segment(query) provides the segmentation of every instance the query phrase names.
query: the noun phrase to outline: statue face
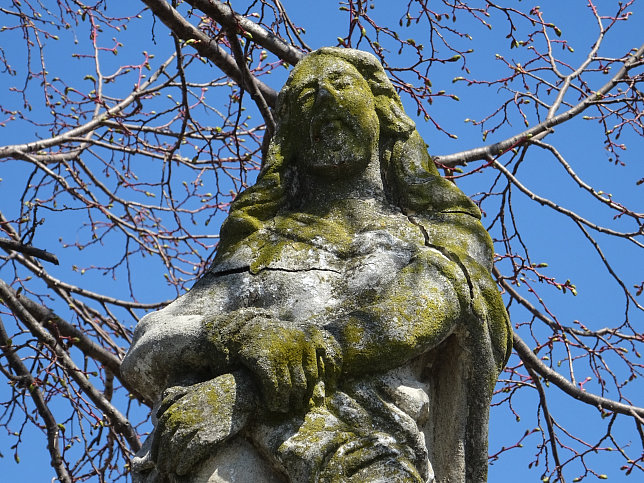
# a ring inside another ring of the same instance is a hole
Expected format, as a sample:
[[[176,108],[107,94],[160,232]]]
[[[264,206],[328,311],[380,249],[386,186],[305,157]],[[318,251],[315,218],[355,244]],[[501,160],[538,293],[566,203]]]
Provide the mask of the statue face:
[[[311,173],[326,177],[343,177],[363,171],[377,151],[379,124],[374,105],[374,98],[366,81],[353,65],[334,56],[314,56],[304,60],[297,67],[290,81],[290,91],[289,95],[290,115],[289,123],[298,164],[307,168]]]

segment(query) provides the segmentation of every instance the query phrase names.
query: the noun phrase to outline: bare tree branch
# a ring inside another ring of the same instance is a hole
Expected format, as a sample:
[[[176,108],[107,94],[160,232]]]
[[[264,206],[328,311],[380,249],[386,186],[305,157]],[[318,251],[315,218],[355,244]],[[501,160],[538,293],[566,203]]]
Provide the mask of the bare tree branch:
[[[138,451],[141,446],[136,432],[127,419],[94,386],[72,360],[66,349],[62,348],[53,336],[46,331],[39,323],[26,309],[14,295],[11,289],[4,281],[0,279],[0,296],[7,307],[27,326],[34,336],[45,343],[56,355],[61,364],[68,370],[70,375],[80,387],[89,397],[108,417],[115,431],[124,436],[134,451]]]
[[[20,385],[27,388],[39,414],[45,423],[47,436],[47,446],[51,459],[50,463],[55,470],[59,480],[66,483],[71,483],[73,480],[68,472],[60,452],[59,445],[59,426],[45,401],[37,383],[31,373],[13,349],[1,318],[0,319],[0,349],[6,358],[9,364],[17,376],[21,378]]]
[[[172,55],[142,84],[140,88],[135,90],[128,96],[112,108],[107,109],[101,114],[97,115],[88,122],[84,124],[69,130],[62,134],[53,137],[24,144],[16,145],[8,145],[0,147],[0,158],[7,157],[13,157],[19,159],[24,159],[23,156],[29,153],[36,153],[67,142],[69,139],[88,134],[97,128],[104,121],[116,116],[145,93],[146,88],[155,82],[173,60],[175,55]]]
[[[5,238],[0,238],[0,247],[8,251],[10,250],[20,252],[30,256],[50,262],[56,265],[60,265],[56,255],[50,253],[45,250],[34,247],[30,245],[26,245],[17,241]]]
[[[163,0],[142,0],[159,19],[174,32],[177,37],[189,44],[201,55],[210,60],[228,76],[241,86],[243,80],[243,76],[239,69],[235,60],[220,47],[215,40],[209,38],[186,20],[169,4]],[[262,82],[257,80],[258,87],[264,98],[270,107],[274,107],[277,99],[277,92]]]
[[[499,156],[516,147],[529,143],[533,138],[540,139],[543,134],[547,133],[554,127],[565,122],[582,113],[588,108],[596,104],[619,83],[628,77],[629,71],[640,65],[644,52],[644,44],[624,61],[622,68],[606,83],[594,93],[593,97],[587,97],[577,104],[561,114],[553,116],[547,119],[531,128],[509,138],[491,145],[447,155],[434,156],[434,162],[450,167],[468,164],[470,162],[480,160],[488,160]]]
[[[237,36],[237,26],[225,26],[226,35],[229,41],[235,59],[242,74],[242,80],[241,87],[249,91],[251,96],[255,102],[268,128],[267,136],[270,138],[275,131],[275,122],[268,106],[258,87],[257,80],[250,71],[246,63],[246,59]]]
[[[293,65],[297,64],[304,54],[289,44],[279,37],[250,20],[235,13],[230,6],[225,4],[218,0],[188,0],[189,4],[200,10],[224,27],[236,31],[239,29],[243,32],[249,34],[248,38],[260,45],[280,58]]]
[[[152,402],[148,401],[136,391],[130,388],[128,384],[120,377],[120,369],[121,359],[94,342],[90,337],[74,326],[61,318],[51,310],[44,306],[39,304],[22,294],[16,293],[18,292],[6,284],[1,290],[5,290],[31,314],[41,326],[46,328],[54,337],[63,336],[71,340],[71,345],[75,346],[82,351],[85,355],[98,361],[102,364],[114,374],[125,388],[139,400],[150,407],[152,406]]]
[[[239,191],[250,185],[260,168],[277,94],[274,88],[318,39],[312,15],[295,16],[286,0],[145,0],[122,9],[101,0],[52,1],[23,0],[0,7],[2,43],[0,50],[0,78],[8,88],[0,100],[0,130],[7,134],[0,150],[0,279],[12,308],[0,307],[5,334],[0,373],[9,383],[9,399],[0,400],[0,429],[15,440],[15,458],[28,426],[39,427],[51,447],[56,424],[75,430],[58,432],[60,459],[70,478],[115,481],[125,477],[135,441],[131,433],[148,415],[148,402],[122,385],[118,369],[134,325],[145,311],[157,309],[186,291],[210,266],[219,239],[218,228]],[[506,369],[493,402],[517,417],[517,437],[492,454],[492,461],[522,444],[532,444],[528,463],[550,481],[592,478],[607,460],[626,474],[644,471],[644,458],[630,442],[642,438],[644,418],[629,404],[644,372],[640,357],[644,340],[639,329],[644,281],[634,266],[644,244],[644,214],[635,206],[644,178],[632,179],[639,150],[635,143],[644,136],[642,48],[631,48],[639,14],[635,0],[590,0],[571,7],[585,27],[574,29],[555,7],[489,1],[411,0],[381,4],[359,0],[343,3],[323,32],[335,45],[373,52],[403,100],[415,106],[419,133],[428,139],[441,133],[455,140],[463,133],[443,126],[453,102],[475,93],[475,107],[462,102],[467,124],[482,129],[482,147],[435,158],[451,179],[469,177],[465,185],[483,213],[498,254],[493,274],[509,298],[510,316],[529,350],[515,341],[521,360]],[[562,385],[584,403],[602,408],[601,417],[580,431],[548,391],[549,382]],[[600,286],[611,302],[595,312],[567,297],[578,290],[572,282],[593,269],[599,273],[578,293],[587,306],[587,285]],[[36,239],[67,263],[55,269],[28,252]],[[543,238],[543,228],[573,221],[576,239]],[[578,242],[600,257],[577,266],[560,261],[565,253],[573,259]],[[50,422],[23,388],[30,380],[56,418]],[[563,136],[544,138],[566,125],[590,148],[580,157],[577,142]],[[536,389],[534,422],[526,417],[525,389]],[[494,41],[494,61],[482,63],[479,42]],[[108,403],[117,408],[132,427],[117,431]],[[635,425],[612,424],[630,411]],[[22,372],[9,362],[12,356],[24,364]],[[482,159],[465,172],[456,166]],[[536,167],[553,177],[533,178]],[[532,219],[537,203],[547,207]],[[602,404],[622,404],[618,413]],[[172,33],[173,43],[158,40]],[[484,146],[493,136],[501,142]]]
[[[496,160],[490,159],[490,161],[494,167],[503,173],[514,186],[533,200],[541,204],[549,207],[569,217],[573,220],[590,228],[599,232],[627,239],[638,246],[644,249],[644,244],[634,237],[644,234],[644,226],[640,227],[639,231],[628,233],[620,232],[599,225],[587,220],[571,210],[561,206],[554,202],[548,199],[538,195],[526,187],[504,166]]]
[[[582,330],[571,327],[563,326],[557,323],[529,302],[526,298],[521,296],[503,276],[496,266],[493,269],[493,274],[502,288],[508,292],[511,298],[527,309],[532,315],[546,324],[554,331],[561,330],[577,336],[592,337],[597,337],[605,335],[614,335],[625,340],[634,340],[639,338],[637,337],[622,333],[615,329],[607,327],[594,331]]]
[[[561,375],[544,364],[525,343],[518,334],[514,331],[513,340],[513,346],[524,364],[528,365],[545,380],[553,383],[568,395],[578,400],[596,407],[599,411],[606,410],[611,411],[629,416],[636,416],[639,418],[644,418],[644,408],[637,407],[621,403],[589,393],[572,384]]]
[[[539,393],[540,403],[544,413],[544,417],[546,421],[546,426],[548,431],[551,449],[559,480],[563,483],[565,482],[561,472],[561,463],[558,452],[556,435],[553,424],[553,420],[548,407],[547,398],[543,386],[540,381],[538,376],[532,366],[526,365],[526,368]]]

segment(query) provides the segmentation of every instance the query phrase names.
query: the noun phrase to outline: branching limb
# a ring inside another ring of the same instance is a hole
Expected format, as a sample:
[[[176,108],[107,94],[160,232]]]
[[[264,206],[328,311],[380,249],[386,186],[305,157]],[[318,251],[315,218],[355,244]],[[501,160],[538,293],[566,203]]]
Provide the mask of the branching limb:
[[[636,307],[642,311],[644,311],[644,307],[635,298],[608,261],[597,241],[590,235],[580,222],[576,222],[577,225],[587,239],[591,244],[595,250],[609,273],[622,289],[625,295]]]
[[[540,403],[544,413],[544,418],[545,418],[548,431],[552,454],[556,467],[557,474],[560,482],[565,483],[561,471],[561,464],[557,447],[557,442],[553,424],[553,420],[548,407],[546,394],[537,374],[528,364],[526,368],[539,394]]]
[[[61,318],[50,309],[34,301],[22,294],[20,294],[10,286],[6,285],[1,290],[5,290],[32,315],[39,325],[46,328],[54,337],[61,336],[65,337],[71,340],[73,344],[87,356],[97,361],[112,373],[116,375],[118,379],[125,388],[139,400],[143,403],[151,407],[152,404],[130,387],[120,376],[120,366],[121,360],[115,355],[94,342],[89,336],[79,329]]]
[[[295,36],[302,47],[308,51],[314,50],[302,39],[299,30],[295,26],[291,20],[286,10],[282,4],[280,0],[273,0],[284,22],[291,30]],[[295,44],[295,42],[292,38],[287,29],[287,34],[292,44]]]
[[[12,343],[9,338],[3,324],[2,319],[0,319],[0,349],[4,355],[14,373],[22,379],[20,384],[27,387],[36,407],[38,413],[42,418],[46,428],[47,438],[47,446],[51,459],[51,465],[55,470],[59,480],[65,483],[71,483],[73,480],[68,472],[60,452],[59,445],[59,428],[57,422],[44,399],[43,395],[30,371],[25,365],[12,347]]]
[[[60,264],[55,254],[50,253],[45,250],[34,247],[30,245],[26,245],[15,240],[4,238],[0,238],[0,248],[10,251],[15,251],[50,262],[56,265]]]
[[[560,152],[552,145],[538,141],[532,141],[531,143],[544,149],[550,152],[564,168],[577,185],[592,195],[597,200],[611,208],[638,220],[644,219],[644,213],[640,213],[630,210],[622,204],[616,202],[610,197],[605,196],[598,192],[591,186],[580,178]]]
[[[27,268],[35,275],[46,283],[50,287],[55,290],[63,290],[71,293],[75,293],[102,303],[106,303],[126,308],[142,309],[145,310],[158,309],[170,303],[170,300],[157,303],[152,303],[148,304],[136,302],[131,300],[124,300],[94,292],[78,286],[67,283],[49,274],[40,264],[36,263],[25,257],[20,255],[15,257],[15,260]],[[12,229],[2,212],[0,212],[0,224],[4,225],[6,231],[13,237],[18,238],[18,234]]]
[[[237,26],[226,26],[225,29],[234,57],[241,72],[243,81],[240,86],[245,89],[250,93],[251,97],[255,102],[261,114],[268,129],[267,135],[270,137],[275,131],[275,122],[268,106],[258,87],[257,80],[250,71],[246,63],[246,57],[243,52],[237,35]]]
[[[210,60],[228,76],[240,86],[243,81],[243,74],[239,69],[234,58],[227,53],[216,42],[187,21],[183,16],[164,0],[142,0],[159,19],[180,39],[194,47],[201,56]],[[277,92],[262,82],[257,80],[258,88],[269,106],[274,108],[277,98]]]
[[[499,284],[503,289],[507,291],[511,298],[528,310],[532,315],[546,324],[555,332],[561,330],[577,336],[592,337],[600,337],[609,334],[625,340],[640,340],[639,336],[630,335],[620,332],[613,328],[604,328],[594,331],[583,330],[558,324],[544,313],[539,310],[517,291],[513,287],[502,275],[498,268],[493,267],[493,273]]]
[[[600,410],[607,410],[626,415],[640,418],[644,418],[644,408],[628,405],[590,393],[572,384],[561,375],[543,363],[520,337],[515,331],[513,337],[513,346],[519,356],[525,365],[529,366],[545,380],[553,383],[568,395],[578,400],[598,408]]]
[[[563,207],[546,198],[540,196],[530,190],[525,186],[502,164],[495,159],[490,159],[491,164],[497,169],[502,172],[507,179],[511,183],[530,198],[535,201],[541,204],[549,207],[569,217],[573,220],[601,233],[626,238],[638,246],[644,248],[644,244],[635,238],[643,233],[641,228],[638,232],[627,233],[619,232],[596,224],[582,217],[573,211]]]
[[[188,0],[187,3],[200,10],[205,14],[227,29],[239,29],[248,33],[253,42],[258,44],[278,57],[292,65],[297,64],[304,54],[289,44],[279,37],[248,19],[235,13],[230,6],[223,3],[218,0]]]
[[[549,118],[531,128],[526,130],[521,133],[494,144],[453,154],[435,157],[434,161],[443,165],[450,167],[466,164],[473,161],[490,159],[498,156],[516,147],[529,143],[532,138],[540,139],[541,135],[548,132],[554,127],[567,121],[579,115],[589,107],[594,105],[616,86],[628,77],[629,71],[640,64],[644,55],[644,44],[638,50],[627,58],[622,67],[611,79],[595,92],[593,96],[584,98],[581,102],[560,114]]]
[[[20,156],[30,153],[35,153],[63,144],[73,138],[86,135],[97,128],[106,120],[114,117],[120,114],[126,108],[143,95],[148,87],[153,84],[172,62],[175,56],[172,55],[137,89],[117,104],[92,118],[89,122],[71,129],[59,135],[25,144],[15,145],[8,145],[0,147],[0,158],[11,157],[22,159]]]
[[[563,80],[563,84],[559,90],[557,97],[551,106],[547,115],[547,119],[553,118],[561,105],[566,94],[573,80],[581,75],[590,64],[596,56],[604,38],[606,32],[602,26],[602,22],[596,10],[593,9],[595,18],[598,24],[600,32],[598,37],[585,59],[575,71],[565,76],[559,71],[556,61],[552,51],[552,42],[550,41],[546,24],[542,24],[542,30],[544,37],[547,41],[548,53],[548,58],[554,73]],[[543,137],[548,133],[544,133],[539,136]],[[541,12],[538,13],[541,20]]]
[[[59,362],[80,388],[104,414],[108,417],[115,432],[121,434],[128,442],[133,451],[138,451],[141,445],[136,432],[126,417],[106,399],[104,395],[93,385],[76,365],[67,352],[50,333],[46,331],[14,295],[11,289],[4,281],[0,280],[0,296],[5,304],[28,328],[37,339],[48,346],[56,355]]]

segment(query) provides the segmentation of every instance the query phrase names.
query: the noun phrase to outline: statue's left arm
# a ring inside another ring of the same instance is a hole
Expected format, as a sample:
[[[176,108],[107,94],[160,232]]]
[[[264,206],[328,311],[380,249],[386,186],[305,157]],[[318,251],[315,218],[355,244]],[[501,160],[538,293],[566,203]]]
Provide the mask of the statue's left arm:
[[[336,315],[323,327],[334,336],[342,350],[342,374],[351,376],[384,371],[394,368],[438,346],[456,331],[468,332],[475,337],[483,337],[489,341],[492,363],[500,371],[507,360],[511,346],[511,329],[502,299],[488,271],[471,259],[459,260],[450,259],[449,255],[433,248],[422,249],[400,272],[398,276],[377,294],[361,306]]]

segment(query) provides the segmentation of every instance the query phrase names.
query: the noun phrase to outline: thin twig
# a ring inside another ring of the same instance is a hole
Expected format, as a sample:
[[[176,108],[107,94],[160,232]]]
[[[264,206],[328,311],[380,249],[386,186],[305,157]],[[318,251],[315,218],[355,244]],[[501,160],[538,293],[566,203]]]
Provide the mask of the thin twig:
[[[229,28],[234,27],[238,27],[251,35],[253,41],[260,45],[281,59],[292,65],[296,64],[303,58],[304,54],[277,36],[248,19],[235,13],[230,6],[223,3],[218,0],[187,0],[187,3],[200,10],[213,19],[222,26]]]
[[[60,265],[57,256],[42,249],[37,248],[30,245],[26,245],[15,240],[4,238],[0,238],[0,248],[10,251],[16,251],[37,258],[47,261],[56,265]]]
[[[547,402],[546,394],[537,374],[530,365],[526,365],[526,368],[532,379],[539,394],[540,402],[543,409],[550,440],[553,458],[555,462],[557,474],[559,479],[562,483],[565,483],[561,470],[561,463],[559,457],[557,446],[557,442],[554,429],[552,422],[553,420],[550,414]]]
[[[644,408],[634,406],[625,404],[596,395],[583,390],[572,384],[561,375],[543,363],[520,337],[515,331],[513,337],[513,346],[524,364],[529,365],[540,375],[546,380],[554,384],[573,398],[596,407],[600,410],[607,410],[630,416],[636,415],[641,418],[644,417]]]
[[[80,388],[109,419],[114,430],[125,437],[133,451],[138,451],[141,445],[136,432],[126,417],[99,392],[72,360],[67,351],[57,341],[55,337],[48,333],[13,294],[9,287],[4,281],[0,280],[0,296],[5,304],[28,328],[37,339],[48,346],[55,354],[58,361],[67,371],[71,378],[77,383]]]
[[[502,141],[486,146],[448,155],[436,156],[433,161],[451,167],[461,165],[465,165],[470,162],[478,160],[483,160],[500,155],[517,146],[529,143],[531,139],[549,131],[554,127],[567,121],[572,118],[577,116],[591,106],[613,89],[617,84],[627,77],[629,71],[637,66],[644,53],[644,44],[636,52],[629,56],[615,76],[594,93],[592,97],[587,97],[576,105],[560,114],[547,119],[533,127]]]
[[[142,0],[150,9],[176,36],[190,45],[202,56],[210,60],[237,84],[241,84],[243,76],[234,59],[219,46],[215,40],[210,38],[190,23],[164,0]],[[259,90],[269,106],[274,108],[277,98],[277,91],[257,80]]]
[[[59,428],[57,423],[47,404],[39,387],[31,373],[14,350],[5,329],[1,317],[0,320],[0,349],[4,355],[15,374],[19,376],[22,380],[21,385],[27,387],[38,412],[45,424],[47,436],[47,447],[51,457],[51,465],[54,469],[60,481],[66,483],[70,483],[73,481],[67,470],[59,449]]]

